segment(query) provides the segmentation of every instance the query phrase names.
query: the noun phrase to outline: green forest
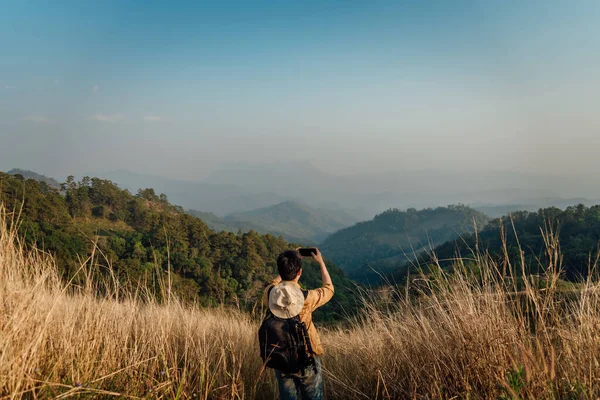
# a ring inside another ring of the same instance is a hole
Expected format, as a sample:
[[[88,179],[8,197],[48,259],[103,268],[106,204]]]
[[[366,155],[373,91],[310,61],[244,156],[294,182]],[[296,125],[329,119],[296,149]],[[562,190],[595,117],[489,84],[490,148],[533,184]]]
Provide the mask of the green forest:
[[[86,177],[77,182],[71,175],[58,189],[45,182],[26,178],[19,174],[11,175],[0,172],[0,201],[15,217],[9,224],[18,223],[18,230],[27,245],[41,248],[53,254],[64,279],[77,281],[84,278],[79,272],[81,263],[95,250],[96,260],[92,273],[107,281],[112,275],[116,276],[123,291],[133,292],[140,287],[147,288],[156,296],[161,297],[160,283],[167,281],[167,272],[171,270],[172,292],[185,302],[196,302],[205,306],[230,305],[249,310],[260,307],[260,297],[265,286],[276,274],[276,259],[279,252],[296,246],[281,238],[268,234],[261,235],[251,230],[246,233],[214,232],[201,220],[184,212],[183,208],[171,204],[164,194],[156,194],[153,189],[140,190],[135,194],[121,189],[109,180]],[[354,285],[338,267],[328,262],[328,267],[336,288],[334,299],[314,315],[321,320],[332,320],[351,312],[355,306],[352,292]],[[308,288],[317,287],[321,284],[318,267],[310,261],[305,261],[302,283]]]
[[[380,275],[393,270],[396,266],[414,258],[424,250],[435,246],[485,226],[489,219],[485,214],[463,205],[452,205],[447,207],[429,208],[417,211],[414,207],[405,211],[390,209],[378,215],[372,220],[359,223],[335,233],[325,240],[321,246],[322,251],[344,270],[351,278],[361,282],[376,283],[380,281]]]
[[[433,252],[443,266],[449,266],[456,257],[472,257],[476,245],[480,252],[485,252],[497,260],[504,260],[503,238],[505,238],[508,255],[513,265],[520,265],[520,250],[522,250],[529,273],[543,273],[543,266],[548,265],[548,256],[545,250],[544,234],[557,233],[562,257],[563,278],[572,281],[578,281],[588,276],[590,270],[597,262],[600,239],[600,206],[587,207],[581,204],[569,207],[564,210],[553,207],[541,209],[536,212],[520,211],[493,220],[477,234],[466,235],[459,239],[449,241],[435,248]],[[429,254],[423,253],[419,258],[421,263],[427,264],[432,261]],[[396,272],[396,279],[406,274],[407,266],[405,265]]]

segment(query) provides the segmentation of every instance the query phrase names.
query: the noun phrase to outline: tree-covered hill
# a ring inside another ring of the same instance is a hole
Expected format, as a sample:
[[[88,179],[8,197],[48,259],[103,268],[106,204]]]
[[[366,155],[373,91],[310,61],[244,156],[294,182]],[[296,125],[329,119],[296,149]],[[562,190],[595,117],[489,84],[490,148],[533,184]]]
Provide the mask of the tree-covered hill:
[[[316,208],[292,201],[286,201],[275,205],[244,212],[234,213],[221,218],[211,213],[206,213],[193,210],[187,211],[192,215],[199,217],[210,227],[215,230],[223,230],[236,232],[253,230],[264,234],[268,233],[282,237],[287,240],[306,245],[319,243],[332,233],[338,230],[349,226],[357,222],[356,218],[343,210]]]
[[[562,210],[554,207],[541,209],[536,212],[521,211],[493,220],[477,235],[467,235],[459,240],[450,241],[441,245],[434,249],[437,258],[441,260],[442,265],[449,265],[451,259],[459,255],[466,257],[471,256],[477,241],[478,251],[487,252],[499,260],[504,260],[502,238],[505,237],[508,254],[514,265],[520,265],[519,243],[524,254],[526,262],[532,273],[539,273],[539,266],[548,264],[547,255],[545,251],[543,232],[558,232],[560,250],[563,258],[564,278],[571,280],[577,280],[588,275],[590,265],[594,264],[597,257],[600,241],[600,206],[587,207],[581,204]],[[419,258],[425,262],[430,261],[428,255],[424,254]]]
[[[423,251],[467,233],[473,232],[476,225],[480,230],[488,221],[488,217],[482,213],[463,205],[453,205],[446,207],[430,208],[421,210],[411,209],[404,211],[391,209],[376,216],[373,220],[362,222],[333,234],[322,243],[321,249],[353,279],[368,282],[376,282],[379,278],[378,273],[389,271],[397,265],[410,259]]]
[[[205,305],[231,304],[246,308],[254,308],[266,283],[276,275],[276,256],[294,245],[272,235],[261,235],[254,231],[239,234],[213,231],[201,220],[185,213],[181,207],[170,204],[165,195],[158,195],[151,189],[141,190],[134,195],[107,180],[85,177],[78,183],[70,176],[58,191],[45,183],[15,175],[0,173],[0,200],[8,210],[20,215],[19,232],[28,244],[40,247],[54,254],[64,279],[72,279],[97,242],[100,265],[91,272],[107,279],[114,273],[125,290],[142,287],[160,295],[159,282],[166,281],[166,271],[172,270],[172,288],[179,297],[187,301],[197,301]],[[332,318],[353,307],[350,289],[353,285],[339,268],[329,264],[329,269],[336,286],[336,294],[333,301],[323,309],[317,317]],[[320,285],[318,267],[307,261],[302,281],[308,288]]]

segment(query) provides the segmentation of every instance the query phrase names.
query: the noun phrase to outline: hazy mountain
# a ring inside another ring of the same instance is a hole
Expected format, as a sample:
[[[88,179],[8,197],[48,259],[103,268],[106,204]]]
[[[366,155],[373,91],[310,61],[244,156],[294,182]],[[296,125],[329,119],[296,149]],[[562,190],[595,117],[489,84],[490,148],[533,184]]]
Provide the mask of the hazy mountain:
[[[470,206],[482,212],[491,217],[496,218],[520,211],[536,212],[541,209],[551,207],[556,207],[562,209],[580,204],[589,206],[600,203],[600,200],[592,200],[584,198],[552,198],[530,199],[528,203],[524,204],[473,204]]]
[[[435,246],[474,230],[474,223],[481,229],[487,222],[489,218],[482,213],[466,206],[461,205],[420,210],[410,209],[403,211],[391,209],[376,216],[373,220],[361,222],[332,234],[320,246],[322,252],[355,279],[362,281],[377,281],[378,275],[372,269],[384,272],[394,267],[400,262],[410,259],[424,250]]]
[[[584,195],[590,191],[583,187],[579,187],[566,180],[549,175],[504,171],[482,171],[475,169],[468,171],[434,170],[406,170],[340,175],[336,175],[325,172],[308,163],[292,162],[276,162],[261,164],[238,163],[222,166],[213,171],[206,179],[205,183],[234,185],[249,190],[269,191],[312,206],[328,203],[337,203],[343,209],[363,208],[367,215],[374,215],[388,208],[418,208],[443,206],[449,204],[533,204],[528,200],[546,198],[560,198],[561,193],[575,193]]]
[[[260,233],[270,233],[276,236],[282,236],[287,240],[306,245],[319,243],[332,233],[338,230],[350,226],[358,221],[355,217],[342,210],[315,208],[292,201],[287,201],[272,206],[231,214],[221,219],[216,214],[190,210],[189,213],[201,219],[210,227],[215,230],[244,231],[254,230]]]
[[[27,179],[33,179],[39,182],[43,182],[56,189],[60,189],[60,183],[53,178],[42,175],[37,173],[33,171],[15,168],[7,172],[7,174],[12,175],[20,175]]]
[[[200,182],[153,177],[121,170],[95,175],[107,178],[135,193],[139,188],[152,187],[158,192],[163,192],[175,203],[187,208],[212,212],[219,216],[266,207],[290,200],[318,208],[332,208],[326,205],[336,204],[337,209],[356,210],[356,219],[369,218],[389,208],[419,208],[444,206],[448,204],[477,204],[482,206],[525,205],[539,205],[531,199],[559,199],[564,192],[579,196],[589,196],[592,188],[578,187],[567,180],[545,175],[510,172],[481,171],[407,170],[356,174],[336,175],[323,171],[309,163],[293,162],[276,162],[260,164],[239,163],[225,165],[217,168]],[[495,214],[504,210],[491,210]]]
[[[196,210],[187,210],[186,212],[191,215],[197,218],[202,220],[209,228],[218,232],[224,231],[231,232],[237,232],[239,229],[236,227],[229,225],[220,217],[210,212],[204,212]]]
[[[234,212],[245,211],[276,204],[287,199],[275,193],[258,192],[230,184],[218,184],[180,180],[166,178],[134,173],[126,170],[118,170],[95,174],[89,176],[96,176],[111,180],[123,188],[135,193],[140,189],[147,188],[154,188],[157,193],[165,193],[172,202],[188,209],[204,210],[222,216]]]
[[[336,177],[316,168],[311,163],[287,162],[258,164],[240,163],[225,165],[214,170],[203,182],[213,184],[229,184],[261,192],[266,191],[275,191],[280,194],[286,194],[291,197],[303,194],[306,189],[321,190],[333,187],[339,191],[339,183],[335,185]]]
[[[250,222],[267,227],[270,231],[279,232],[285,237],[296,237],[308,239],[312,242],[320,242],[332,233],[341,229],[349,226],[357,222],[355,218],[342,210],[334,210],[314,208],[292,201],[287,201],[276,205],[246,212],[231,214],[224,219],[229,222]]]

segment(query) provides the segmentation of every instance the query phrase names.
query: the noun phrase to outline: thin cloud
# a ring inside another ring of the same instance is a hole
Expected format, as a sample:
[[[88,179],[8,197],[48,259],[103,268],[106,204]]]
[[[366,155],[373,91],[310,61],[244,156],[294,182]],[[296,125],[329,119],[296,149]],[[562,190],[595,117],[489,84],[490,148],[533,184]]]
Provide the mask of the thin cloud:
[[[92,115],[91,119],[96,121],[114,123],[118,122],[123,120],[125,118],[121,115],[119,114],[107,115],[101,114],[97,114],[93,116]]]
[[[100,89],[100,85],[94,85],[92,89],[92,91],[94,94],[98,92],[97,91]]]
[[[4,85],[4,87],[6,90],[15,89],[16,89],[16,86],[12,85]]]
[[[47,124],[51,122],[47,117],[40,115],[31,115],[25,117],[25,120],[32,122],[43,124]]]
[[[163,117],[154,115],[148,115],[143,118],[143,120],[149,122],[164,122],[165,120]]]

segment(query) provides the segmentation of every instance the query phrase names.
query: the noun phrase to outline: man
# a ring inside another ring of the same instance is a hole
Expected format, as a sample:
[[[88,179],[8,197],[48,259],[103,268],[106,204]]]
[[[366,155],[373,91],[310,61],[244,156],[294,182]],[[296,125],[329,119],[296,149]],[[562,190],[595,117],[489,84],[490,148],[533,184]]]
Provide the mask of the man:
[[[299,392],[304,400],[319,400],[323,398],[323,383],[320,357],[323,351],[319,336],[312,320],[312,312],[319,307],[327,303],[332,297],[334,293],[334,287],[330,276],[319,250],[315,248],[312,257],[319,265],[322,279],[322,287],[314,290],[309,290],[305,295],[301,295],[299,302],[304,305],[291,313],[299,316],[300,320],[306,325],[313,355],[315,360],[315,366],[298,373],[285,373],[279,370],[275,370],[281,400],[297,400]],[[300,286],[298,282],[302,274],[302,258],[297,249],[283,252],[277,259],[277,265],[279,274],[264,291],[262,302],[274,312],[282,313],[282,309],[276,310],[282,304],[279,299],[299,298],[293,291],[300,292]],[[293,310],[295,305],[290,305],[288,309]],[[296,310],[300,310],[298,315]]]

